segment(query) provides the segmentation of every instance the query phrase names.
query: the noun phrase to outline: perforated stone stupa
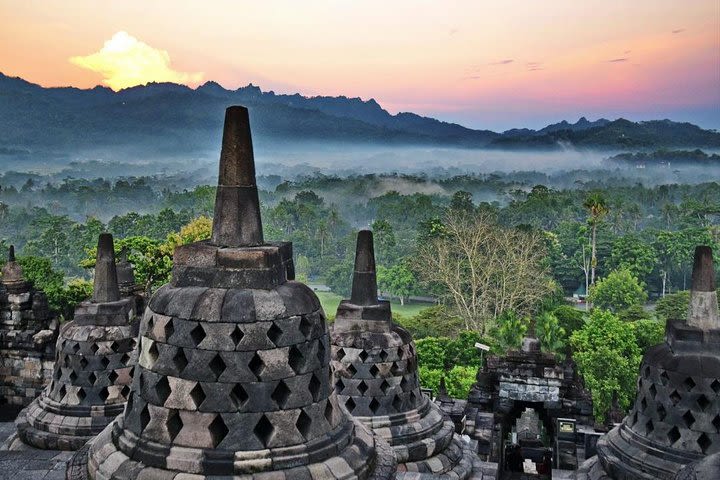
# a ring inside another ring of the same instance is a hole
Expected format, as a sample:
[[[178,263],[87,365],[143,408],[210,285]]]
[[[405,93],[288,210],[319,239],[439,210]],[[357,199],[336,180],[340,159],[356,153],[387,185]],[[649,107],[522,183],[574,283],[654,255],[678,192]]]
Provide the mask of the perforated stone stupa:
[[[339,400],[351,414],[371,428],[391,444],[398,459],[398,478],[482,478],[479,459],[456,434],[453,422],[426,396],[421,393],[417,372],[417,358],[414,344],[409,332],[392,322],[389,301],[378,301],[372,232],[365,230],[358,233],[351,299],[341,301],[331,333],[333,365],[336,377],[335,387]]]
[[[133,368],[136,359],[135,344],[137,324],[133,324],[136,315],[134,298],[121,298],[116,273],[112,235],[101,233],[99,240],[92,299],[81,303],[75,310],[74,320],[63,325],[57,341],[55,366],[51,382],[38,398],[22,411],[16,420],[18,439],[9,448],[21,448],[20,441],[37,448],[56,450],[76,450],[101,431],[118,415],[122,413],[129,394]]]
[[[248,113],[244,107],[229,107],[226,112],[212,239],[175,249],[172,280],[153,295],[140,326],[138,364],[126,412],[89,443],[86,467],[79,451],[68,470],[69,478],[115,479],[246,478],[280,479],[391,478],[395,466],[392,450],[361,424],[353,421],[342,411],[332,390],[329,339],[322,309],[316,296],[306,285],[292,280],[292,252],[290,243],[270,243],[263,240]]]
[[[648,350],[641,365],[637,395],[633,408],[621,424],[599,440],[597,445],[598,455],[581,466],[577,475],[577,479],[664,479],[693,478],[691,474],[718,467],[717,456],[711,461],[701,462],[707,456],[720,453],[720,328],[712,253],[709,247],[697,247],[695,254],[689,312],[686,320],[670,320],[666,328],[666,342]],[[696,466],[679,472],[683,466],[696,462]],[[714,476],[697,478],[720,478],[720,468]]]

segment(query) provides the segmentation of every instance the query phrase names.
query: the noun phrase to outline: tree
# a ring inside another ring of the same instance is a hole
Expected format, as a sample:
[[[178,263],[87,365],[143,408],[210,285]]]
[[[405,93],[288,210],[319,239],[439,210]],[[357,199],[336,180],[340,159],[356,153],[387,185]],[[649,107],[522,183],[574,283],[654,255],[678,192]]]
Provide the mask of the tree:
[[[596,308],[606,309],[616,312],[623,310],[635,305],[643,305],[647,299],[647,294],[638,279],[629,270],[617,270],[612,272],[605,278],[600,280],[591,288],[589,298]]]
[[[584,379],[586,387],[590,390],[593,400],[593,410],[596,420],[601,422],[611,407],[613,394],[616,394],[621,408],[627,409],[632,401],[641,358],[641,353],[637,343],[634,324],[623,322],[610,312],[595,308],[592,312],[585,326],[571,336],[570,341],[574,351],[573,357],[577,364],[579,372]]]
[[[556,287],[548,275],[544,257],[543,237],[539,233],[500,226],[485,213],[479,212],[468,213],[449,210],[444,219],[442,228],[434,228],[434,234],[418,244],[418,253],[413,257],[413,266],[424,285],[431,291],[436,291],[442,300],[464,321],[467,330],[476,330],[484,335],[497,318],[506,312],[513,311],[522,317],[535,311],[546,295]]]
[[[445,337],[428,337],[415,342],[418,361],[418,365],[426,368],[433,369],[444,370],[446,363],[445,358],[450,339]]]
[[[412,334],[414,339],[417,340],[427,337],[456,337],[463,328],[463,320],[457,316],[452,314],[444,305],[437,305],[423,309],[414,316],[410,317],[402,317],[400,324]]]
[[[653,319],[642,319],[631,323],[635,330],[636,341],[641,353],[643,353],[649,348],[663,342],[665,337],[665,324]]]
[[[310,266],[308,258],[304,255],[298,255],[295,264],[295,270],[296,278],[298,281],[306,283],[309,279]]]
[[[682,291],[666,295],[657,301],[655,311],[656,315],[660,321],[665,322],[673,320],[685,320],[688,314],[690,295],[690,291]]]
[[[592,192],[585,200],[583,205],[589,213],[588,222],[591,228],[591,266],[590,285],[595,284],[595,273],[597,266],[597,242],[596,238],[598,225],[609,212],[609,207],[603,195],[599,192]]]
[[[377,269],[377,280],[380,291],[388,293],[399,298],[401,305],[405,305],[405,299],[414,293],[417,281],[413,272],[405,263],[400,263],[388,268],[380,266]]]
[[[491,335],[498,343],[503,350],[516,350],[520,348],[522,341],[529,329],[530,325],[530,318],[519,316],[511,311],[507,311],[498,317],[497,322],[497,326],[491,331]]]
[[[646,283],[650,276],[656,268],[658,255],[653,245],[645,242],[637,235],[626,235],[617,239],[613,242],[611,254],[608,264],[611,269],[625,269]]]
[[[354,266],[352,262],[348,260],[345,260],[335,265],[328,270],[325,276],[325,284],[335,293],[346,298],[348,298],[351,292],[353,271]]]
[[[560,325],[558,318],[551,312],[546,311],[536,317],[535,322],[535,329],[537,337],[540,341],[543,350],[554,353],[561,353],[566,345],[567,337],[565,330]]]

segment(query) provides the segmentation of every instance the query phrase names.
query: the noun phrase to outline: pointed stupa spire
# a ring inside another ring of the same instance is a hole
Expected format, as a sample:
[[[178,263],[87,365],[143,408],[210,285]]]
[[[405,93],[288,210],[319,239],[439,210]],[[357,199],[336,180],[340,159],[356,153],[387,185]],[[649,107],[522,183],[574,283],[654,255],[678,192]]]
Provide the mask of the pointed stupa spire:
[[[687,321],[688,325],[706,330],[711,329],[720,329],[720,316],[718,312],[718,308],[714,267],[713,260],[712,249],[707,246],[698,246],[695,251],[692,278],[692,284],[689,309]]]
[[[15,249],[14,245],[10,245],[8,253],[8,262],[15,262],[16,260],[15,253]]]
[[[373,236],[372,232],[368,230],[363,230],[358,233],[357,239],[355,260],[351,298],[350,300],[352,304],[363,306],[378,305],[376,270],[374,253]]]
[[[18,262],[16,261],[14,245],[10,245],[8,252],[8,260],[2,268],[0,279],[3,285],[4,285],[10,290],[16,293],[20,291],[27,290],[29,287],[29,283],[25,281],[22,268]]]
[[[93,302],[97,303],[114,302],[120,299],[115,259],[113,238],[111,234],[107,233],[101,233],[98,240],[97,255],[95,270],[93,292]]]
[[[264,244],[258,194],[256,182],[254,159],[248,112],[247,108],[240,106],[231,106],[226,109],[222,146],[220,159],[219,176],[216,198],[211,244],[230,247],[255,246]]]

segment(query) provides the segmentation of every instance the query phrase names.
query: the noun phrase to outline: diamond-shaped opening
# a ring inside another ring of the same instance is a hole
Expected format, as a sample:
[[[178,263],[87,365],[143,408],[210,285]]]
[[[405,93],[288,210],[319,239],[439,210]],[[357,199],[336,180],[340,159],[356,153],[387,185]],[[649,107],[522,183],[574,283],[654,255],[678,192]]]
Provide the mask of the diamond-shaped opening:
[[[97,378],[94,372],[90,372],[90,373],[88,376],[88,380],[91,385],[94,385],[97,380]],[[114,371],[110,373],[114,373]]]
[[[147,324],[147,330],[152,330],[154,327],[154,316],[150,316],[150,317]]]
[[[711,403],[709,399],[703,394],[702,394],[697,398],[697,403],[701,410],[704,411]]]
[[[65,385],[62,385],[58,391],[59,394],[61,398],[64,398],[67,392],[66,387]]]
[[[405,377],[402,377],[400,382],[400,386],[402,391],[407,391],[409,387],[409,383]]]
[[[371,402],[369,404],[369,408],[374,415],[379,409],[381,405],[380,404],[374,397]]]
[[[121,358],[121,362],[123,365],[127,365],[130,362],[131,358],[126,352]]]
[[[219,353],[214,356],[209,365],[209,366],[214,375],[217,380],[226,369],[226,365]]]
[[[114,341],[113,340],[110,347],[111,349],[114,353],[118,353],[119,349],[120,349],[120,345],[118,342]]]
[[[318,402],[320,391],[322,386],[320,381],[314,373],[310,380],[308,385],[308,389],[312,397],[314,402]]]
[[[386,350],[381,350],[380,355],[379,353],[380,358],[383,362],[387,360],[388,356],[388,354]]]
[[[369,387],[368,386],[364,381],[361,381],[358,385],[358,391],[363,395],[365,394]]]
[[[242,330],[239,326],[236,326],[232,333],[231,333],[230,337],[236,347],[237,347],[244,337],[244,334]]]
[[[345,406],[349,413],[352,413],[353,411],[356,407],[356,405],[353,399],[350,396],[345,403]]]
[[[158,348],[156,342],[152,342],[152,343],[148,350],[148,354],[153,364],[158,360],[159,354]]]
[[[688,377],[684,380],[683,384],[688,391],[691,391],[696,385],[695,381],[690,377]]]
[[[229,432],[229,430],[225,424],[220,414],[218,414],[213,421],[209,424],[209,430],[214,449],[218,447],[218,446],[227,435]]]
[[[103,368],[106,370],[110,363],[110,361],[107,357],[103,357],[100,362]]]
[[[271,327],[268,329],[267,334],[268,337],[272,343],[277,345],[279,340],[282,336],[283,332],[274,322]]]
[[[682,397],[681,396],[677,391],[678,390],[673,390],[673,391],[669,396],[669,397],[672,402],[674,406],[678,404],[681,400]]]
[[[703,454],[706,454],[708,449],[712,445],[712,441],[710,439],[705,433],[700,433],[702,434],[698,437],[697,442]]]
[[[74,369],[73,369],[69,375],[69,379],[74,383],[77,378],[77,374]]]
[[[689,410],[683,414],[682,418],[687,428],[690,428],[694,423],[695,422],[695,418]]]
[[[290,366],[296,374],[299,374],[302,370],[305,364],[305,358],[301,352],[296,346],[292,346],[288,352],[288,362]]]
[[[663,422],[666,417],[667,413],[665,407],[661,404],[659,404],[656,409],[659,420]]]
[[[265,365],[260,356],[256,352],[248,365],[249,368],[259,380],[261,375],[265,367]]]
[[[327,361],[325,357],[326,355],[326,349],[324,343],[320,340],[317,345],[318,345],[317,353],[317,357],[316,357],[321,364],[325,364]]]
[[[654,431],[654,426],[652,420],[648,420],[646,423],[646,430],[647,434],[649,434]]]
[[[680,439],[681,435],[677,426],[673,426],[667,433],[667,437],[671,444],[673,444],[679,439]]]
[[[342,360],[345,356],[346,355],[344,349],[341,348],[336,351],[336,355],[335,357],[337,361],[338,361]]]
[[[82,357],[80,361],[80,364],[81,368],[85,369],[87,367],[88,363],[87,359],[84,357]]]
[[[379,370],[377,366],[376,365],[372,365],[369,370],[369,372],[373,377],[377,377]]]
[[[348,373],[352,376],[354,376],[357,372],[357,371],[353,364],[349,364],[346,369]]]
[[[77,354],[79,352],[80,348],[80,344],[77,342],[76,342],[72,349],[75,354]]]
[[[170,408],[166,422],[166,427],[170,437],[170,440],[173,441],[177,436],[183,427],[183,423],[179,414],[177,410]]]
[[[117,379],[119,376],[114,369],[108,374],[108,378],[111,383],[114,383]],[[93,382],[94,384],[94,381]]]
[[[641,410],[644,411],[647,409],[647,402],[644,396],[641,400],[640,404],[641,406]]]
[[[345,386],[345,385],[342,379],[338,379],[335,384],[335,389],[338,394],[339,394],[344,390]]]
[[[206,334],[202,326],[199,324],[190,332],[190,336],[193,342],[194,346],[198,346],[205,338]]]
[[[332,420],[333,408],[332,403],[328,400],[325,407],[324,411],[324,415],[326,419],[329,424],[332,424]]]
[[[638,377],[637,384],[637,390],[641,390],[643,383],[643,379],[642,377]]]
[[[177,353],[173,356],[172,361],[178,373],[181,373],[188,364],[188,360],[182,348],[178,348]]]
[[[171,389],[167,377],[163,376],[158,381],[155,386],[155,390],[157,394],[159,400],[163,405],[171,393]]]
[[[398,359],[402,360],[404,356],[404,351],[402,347],[398,347],[397,349],[397,353]]]
[[[60,368],[56,368],[54,374],[54,378],[58,380],[62,377],[62,371]]]
[[[249,398],[249,396],[241,385],[237,383],[231,391],[231,398],[234,403],[238,409],[242,407]]]
[[[395,376],[397,376],[401,374],[402,373],[400,368],[397,362],[393,362],[392,366],[391,367],[391,374]]]
[[[101,388],[98,394],[99,397],[103,402],[106,401],[109,396],[109,392],[107,387],[102,387],[104,388]]]
[[[127,385],[125,385],[121,390],[121,392],[120,392],[123,397],[127,399],[130,393],[130,387]]]
[[[395,396],[392,403],[393,408],[397,411],[400,411],[402,406],[402,401],[399,395],[395,395]]]
[[[367,359],[369,355],[366,350],[362,349],[358,356],[363,363],[367,360]]]
[[[312,331],[312,323],[304,314],[301,318],[299,325],[299,330],[304,337],[307,338],[311,335]]]
[[[710,385],[711,389],[713,390],[715,394],[719,394],[720,396],[720,380],[719,382],[716,378]]]
[[[76,394],[78,398],[81,402],[86,398],[86,394],[83,388],[79,388]]]
[[[165,340],[168,341],[173,334],[174,332],[174,326],[173,319],[168,319],[164,327],[164,332]]]
[[[283,408],[289,398],[291,391],[287,386],[284,381],[281,380],[276,387],[271,395],[271,397],[276,403],[280,408]]]
[[[389,383],[385,380],[384,379],[380,385],[380,389],[385,395],[387,392],[387,391],[390,387]]]
[[[655,399],[655,398],[657,394],[657,389],[655,386],[655,384],[651,384],[651,385],[649,388],[649,393],[650,393],[652,398]]]
[[[715,428],[718,434],[719,432],[720,434],[720,415],[716,415],[712,421],[711,423]]]
[[[638,420],[638,416],[637,412],[634,412],[632,417],[631,418],[631,425],[635,425],[636,424]]]
[[[140,414],[141,431],[142,430],[144,430],[148,425],[151,419],[150,413],[147,405],[145,405]]]
[[[665,386],[668,384],[669,380],[669,376],[666,371],[663,371],[660,376],[660,380],[662,385]]]
[[[302,409],[295,423],[296,427],[303,437],[307,440],[310,432],[311,423],[312,423],[311,419]]]
[[[70,357],[69,355],[65,355],[63,360],[63,364],[65,367],[69,367],[70,363]]]
[[[253,432],[260,441],[266,448],[274,433],[274,428],[272,424],[264,414],[259,420],[255,426]]]
[[[650,374],[650,368],[651,367],[647,366],[646,367],[644,370],[644,378],[649,378]]]
[[[199,408],[206,398],[206,395],[200,383],[197,383],[190,392],[190,396],[196,408]]]

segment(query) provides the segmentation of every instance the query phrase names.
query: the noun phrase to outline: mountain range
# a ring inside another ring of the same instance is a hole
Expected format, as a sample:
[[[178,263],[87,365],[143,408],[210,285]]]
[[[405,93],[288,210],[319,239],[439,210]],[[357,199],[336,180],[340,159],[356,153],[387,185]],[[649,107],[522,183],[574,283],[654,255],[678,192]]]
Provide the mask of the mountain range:
[[[252,85],[229,91],[213,81],[194,88],[171,83],[152,83],[115,92],[105,87],[82,89],[71,87],[45,88],[22,79],[0,74],[0,155],[31,154],[37,152],[61,152],[122,147],[150,152],[173,154],[216,148],[222,128],[224,107],[240,103],[250,109],[254,137],[260,142],[287,142],[312,141],[369,144],[405,144],[473,148],[521,149],[545,149],[575,148],[617,150],[646,150],[662,148],[720,148],[720,133],[691,124],[662,120],[635,122],[624,119],[590,121],[583,117],[575,123],[563,121],[538,130],[515,129],[500,133],[487,130],[477,130],[407,112],[392,115],[372,99],[365,101],[358,98],[275,94]]]

